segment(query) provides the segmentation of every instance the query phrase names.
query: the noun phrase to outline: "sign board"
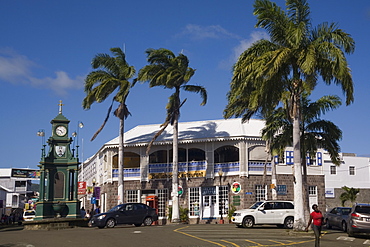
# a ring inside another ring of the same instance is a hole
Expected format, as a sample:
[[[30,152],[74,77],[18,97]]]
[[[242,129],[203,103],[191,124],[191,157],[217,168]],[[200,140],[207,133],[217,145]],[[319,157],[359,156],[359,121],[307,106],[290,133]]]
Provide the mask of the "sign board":
[[[86,193],[86,182],[78,182],[78,195],[85,195]]]
[[[334,188],[325,188],[325,197],[328,198],[335,198],[335,193]]]
[[[36,179],[40,179],[40,170],[24,169],[12,169],[11,172],[11,176],[14,177],[19,178]]]
[[[234,182],[231,187],[231,189],[234,194],[238,194],[241,190],[241,184],[238,182]]]

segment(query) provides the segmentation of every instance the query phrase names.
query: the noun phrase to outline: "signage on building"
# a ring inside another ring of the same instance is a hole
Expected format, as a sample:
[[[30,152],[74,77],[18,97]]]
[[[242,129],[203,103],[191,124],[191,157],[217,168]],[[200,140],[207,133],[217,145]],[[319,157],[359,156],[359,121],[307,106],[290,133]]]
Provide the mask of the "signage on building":
[[[184,195],[183,194],[183,188],[180,184],[178,187],[178,196]]]
[[[325,188],[325,197],[328,198],[335,198],[335,193],[334,188]]]
[[[234,182],[231,187],[231,191],[235,194],[238,194],[241,190],[241,184],[238,182]]]
[[[216,195],[216,187],[201,187],[202,191],[202,192],[203,197],[205,195]]]
[[[86,193],[86,182],[78,182],[78,195],[85,195]]]
[[[33,179],[39,179],[40,177],[40,172],[39,170],[21,169],[12,169],[11,174],[12,177],[22,178]]]
[[[100,200],[100,193],[101,187],[94,187],[94,197],[98,200]]]
[[[205,171],[192,171],[190,172],[179,172],[178,174],[178,178],[190,178],[205,177]],[[172,173],[149,173],[149,179],[163,179],[172,178]]]

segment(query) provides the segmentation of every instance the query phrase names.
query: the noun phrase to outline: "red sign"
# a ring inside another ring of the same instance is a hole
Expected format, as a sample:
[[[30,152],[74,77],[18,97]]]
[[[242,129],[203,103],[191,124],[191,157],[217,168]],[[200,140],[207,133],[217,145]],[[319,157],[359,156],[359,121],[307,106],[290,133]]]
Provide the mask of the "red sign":
[[[86,182],[78,182],[78,195],[85,195],[86,193]]]

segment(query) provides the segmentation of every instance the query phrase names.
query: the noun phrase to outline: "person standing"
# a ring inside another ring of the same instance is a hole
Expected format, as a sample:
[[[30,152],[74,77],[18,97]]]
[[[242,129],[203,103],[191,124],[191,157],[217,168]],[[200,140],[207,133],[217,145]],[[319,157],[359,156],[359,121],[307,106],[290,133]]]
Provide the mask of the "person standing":
[[[310,218],[307,226],[305,230],[307,232],[309,227],[311,224],[312,221],[312,228],[314,232],[315,236],[315,247],[319,247],[320,245],[320,240],[322,224],[323,225],[325,224],[323,215],[319,209],[317,204],[312,205],[312,207],[314,211],[310,214]]]

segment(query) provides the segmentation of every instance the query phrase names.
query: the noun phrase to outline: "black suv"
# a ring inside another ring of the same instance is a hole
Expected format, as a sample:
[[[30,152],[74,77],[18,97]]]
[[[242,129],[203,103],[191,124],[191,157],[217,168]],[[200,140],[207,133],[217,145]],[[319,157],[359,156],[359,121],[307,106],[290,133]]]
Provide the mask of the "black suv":
[[[363,233],[370,233],[370,204],[357,203],[355,204],[354,204],[349,215],[348,222],[347,230],[348,236],[352,237],[356,234]]]
[[[93,216],[89,223],[90,226],[96,226],[103,229],[106,225],[107,228],[112,228],[116,225],[121,224],[133,224],[137,227],[143,225],[148,226],[152,225],[153,222],[158,220],[158,216],[155,209],[141,203],[128,203],[122,204],[116,206],[105,213],[97,214]]]

